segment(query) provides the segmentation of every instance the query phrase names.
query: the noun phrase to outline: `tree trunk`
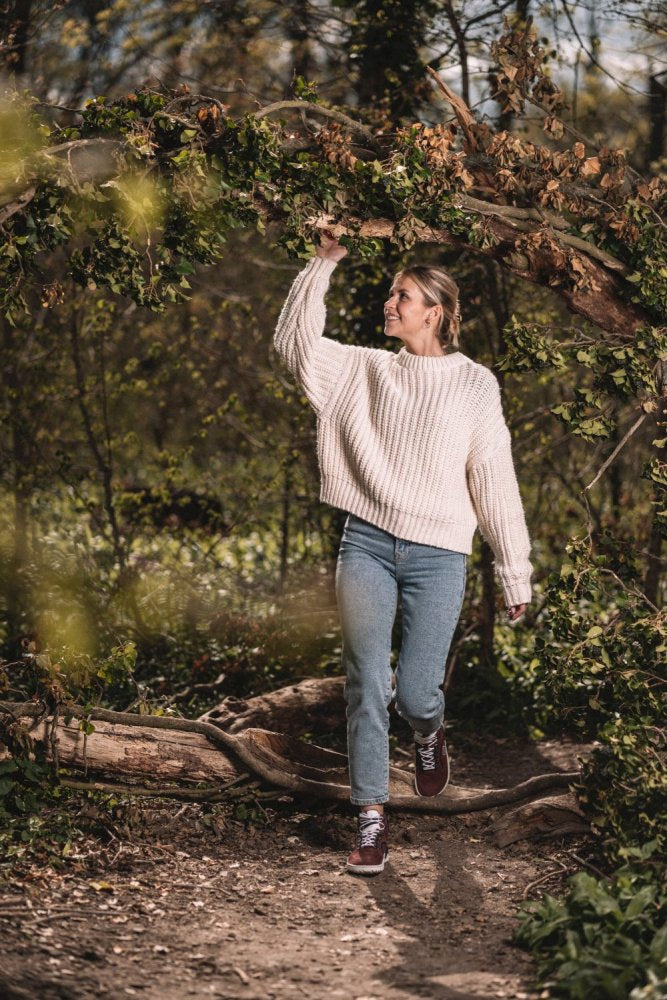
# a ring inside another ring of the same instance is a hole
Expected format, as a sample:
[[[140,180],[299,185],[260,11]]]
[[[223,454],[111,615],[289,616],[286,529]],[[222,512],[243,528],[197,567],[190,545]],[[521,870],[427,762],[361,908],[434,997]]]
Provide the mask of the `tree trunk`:
[[[5,596],[8,634],[7,652],[11,660],[18,658],[21,652],[20,640],[26,625],[27,600],[25,590],[25,575],[28,558],[28,515],[30,491],[29,479],[32,467],[28,417],[25,405],[25,394],[16,335],[6,320],[2,325],[4,356],[3,382],[6,391],[7,421],[9,436],[9,445],[6,460],[11,472],[13,500],[13,530],[11,555],[9,561]]]
[[[296,0],[287,19],[286,31],[292,46],[292,56],[293,72],[295,76],[304,78],[306,81],[310,78],[313,62],[311,47],[311,41],[313,36],[311,11],[308,0]]]
[[[19,78],[23,77],[27,71],[27,54],[32,15],[32,0],[14,0],[14,3],[9,5],[10,9],[0,17],[0,28],[2,28],[2,35],[10,40],[3,58],[6,72],[14,74]]]
[[[481,543],[481,565],[482,591],[480,625],[480,652],[484,667],[490,671],[495,667],[494,643],[495,605],[495,597],[496,593],[494,571],[494,554],[489,544],[484,538]]]
[[[662,157],[665,144],[665,125],[667,101],[667,87],[663,81],[667,79],[667,72],[651,75],[649,81],[649,108],[650,136],[647,149],[646,164],[646,170],[650,169],[652,164],[656,164]]]

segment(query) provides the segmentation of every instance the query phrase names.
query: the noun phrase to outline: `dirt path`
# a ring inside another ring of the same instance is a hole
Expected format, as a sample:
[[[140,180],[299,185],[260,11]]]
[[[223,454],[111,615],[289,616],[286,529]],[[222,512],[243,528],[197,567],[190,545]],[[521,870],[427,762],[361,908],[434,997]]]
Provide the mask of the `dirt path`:
[[[341,866],[355,831],[353,816],[339,806],[300,814],[289,802],[268,812],[269,823],[260,830],[232,821],[223,829],[202,825],[200,806],[167,804],[153,809],[141,834],[108,846],[87,871],[60,875],[40,873],[36,881],[0,888],[0,996],[5,1000],[77,1000],[137,996],[154,1000],[179,1000],[183,997],[252,998],[383,998],[430,997],[439,1000],[531,997],[532,961],[510,942],[517,906],[530,883],[552,871],[556,880],[567,863],[566,845],[495,847],[486,831],[489,813],[466,817],[392,816],[390,862],[382,876],[366,880],[347,875]],[[502,747],[514,781],[537,770],[533,748]],[[541,767],[571,766],[574,748],[540,747]],[[457,771],[485,771],[484,761],[476,754],[462,753]],[[471,782],[485,776],[469,773]],[[488,768],[495,752],[490,746]]]

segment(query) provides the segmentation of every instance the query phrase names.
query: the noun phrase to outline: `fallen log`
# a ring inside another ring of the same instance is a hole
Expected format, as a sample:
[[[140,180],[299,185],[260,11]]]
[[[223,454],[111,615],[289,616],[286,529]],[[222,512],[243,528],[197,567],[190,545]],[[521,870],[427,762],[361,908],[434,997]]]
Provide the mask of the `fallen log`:
[[[493,834],[495,842],[501,848],[520,840],[541,837],[557,837],[565,834],[590,832],[590,826],[572,793],[563,795],[546,797],[524,804],[506,813],[491,824],[488,830]]]
[[[236,733],[249,728],[261,728],[295,733],[310,732],[329,732],[339,727],[345,719],[344,676],[321,678],[308,678],[296,684],[287,686],[268,693],[247,699],[228,697],[200,717],[200,721],[214,722],[217,726],[231,733]]]
[[[179,730],[147,728],[102,720],[94,721],[94,732],[87,735],[81,730],[78,718],[67,724],[59,718],[56,725],[57,752],[59,763],[68,767],[128,777],[180,782],[196,782],[216,780],[226,783],[235,779],[241,770],[238,760],[197,733]],[[30,729],[32,739],[44,741],[49,747],[53,721],[52,716],[39,722]],[[20,720],[24,725],[32,721],[25,717]]]
[[[290,793],[341,801],[349,800],[347,756],[282,734],[251,728],[239,734],[228,733],[211,723],[170,717],[138,715],[95,709],[86,713],[80,706],[67,705],[67,721],[58,716],[44,716],[44,707],[33,703],[0,702],[0,713],[6,713],[10,722],[26,725],[32,737],[43,741],[49,754],[68,767],[116,775],[167,779],[184,784],[205,781],[233,782],[245,772]],[[578,772],[558,772],[536,776],[509,788],[473,788],[450,785],[442,795],[425,799],[413,793],[413,775],[399,768],[390,767],[390,804],[396,808],[437,813],[465,813],[516,802],[549,789],[566,787],[578,776]],[[86,735],[79,727],[81,719],[92,721],[95,729]]]

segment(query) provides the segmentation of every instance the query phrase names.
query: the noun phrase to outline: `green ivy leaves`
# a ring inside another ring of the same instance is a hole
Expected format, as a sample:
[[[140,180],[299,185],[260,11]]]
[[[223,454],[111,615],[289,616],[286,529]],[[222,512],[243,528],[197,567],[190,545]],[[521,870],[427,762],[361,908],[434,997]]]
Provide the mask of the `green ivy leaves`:
[[[528,904],[515,937],[518,943],[531,949],[538,959],[540,976],[549,981],[549,995],[574,1000],[637,1000],[663,996],[663,992],[655,992],[650,988],[664,982],[667,975],[667,893],[654,878],[652,860],[656,844],[648,844],[644,849],[627,852],[627,863],[617,871],[613,880],[599,879],[582,871],[570,879],[568,894],[561,901],[548,895],[540,903]]]

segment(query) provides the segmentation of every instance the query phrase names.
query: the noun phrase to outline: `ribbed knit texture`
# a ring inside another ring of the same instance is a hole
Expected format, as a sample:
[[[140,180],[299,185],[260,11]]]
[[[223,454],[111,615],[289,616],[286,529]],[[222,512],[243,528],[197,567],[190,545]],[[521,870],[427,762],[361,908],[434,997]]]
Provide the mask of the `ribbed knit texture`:
[[[512,458],[510,434],[503,416],[499,384],[492,372],[460,352],[438,357],[416,356],[403,347],[397,354],[387,350],[344,345],[323,336],[326,316],[324,298],[335,263],[316,256],[296,278],[280,315],[274,338],[276,350],[316,411],[322,501],[352,513],[402,539],[470,554],[477,525],[493,549],[496,569],[508,607],[531,601],[530,543]]]

